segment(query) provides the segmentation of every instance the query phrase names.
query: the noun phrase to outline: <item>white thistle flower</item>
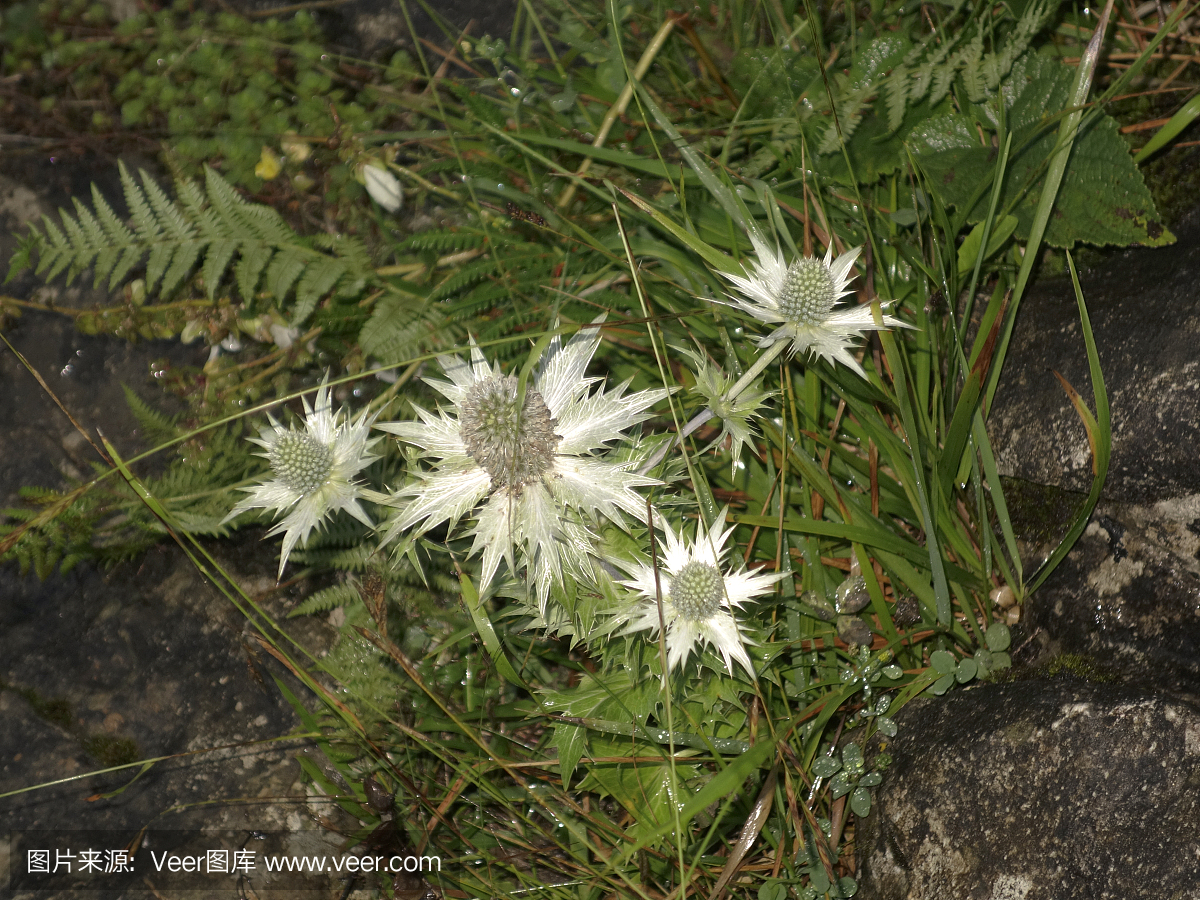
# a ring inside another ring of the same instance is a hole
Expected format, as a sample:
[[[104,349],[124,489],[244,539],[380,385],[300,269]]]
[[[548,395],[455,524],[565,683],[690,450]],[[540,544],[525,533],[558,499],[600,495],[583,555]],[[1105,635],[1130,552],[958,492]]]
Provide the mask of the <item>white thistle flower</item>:
[[[590,388],[602,379],[583,376],[599,342],[601,317],[564,345],[555,337],[526,387],[523,405],[518,405],[518,379],[489,364],[472,340],[470,362],[452,356],[438,359],[450,382],[425,379],[454,405],[452,410],[439,409],[436,414],[414,406],[419,421],[385,423],[378,426],[437,459],[433,469],[419,474],[419,482],[397,493],[392,501],[401,508],[385,540],[412,528],[417,536],[445,522],[451,530],[482,503],[473,532],[472,554],[482,552],[481,587],[490,583],[503,557],[515,574],[514,548],[519,550],[544,614],[551,584],[561,584],[565,561],[570,570],[581,571],[596,540],[581,514],[594,521],[600,515],[620,524],[622,512],[645,521],[646,501],[634,489],[660,483],[629,471],[635,462],[612,463],[594,454],[623,437],[623,431],[651,416],[645,411],[668,394],[664,389],[624,395],[628,382],[608,391]]]
[[[640,594],[640,601],[626,632],[649,630],[653,636],[660,630],[660,619],[657,598],[661,590],[663,624],[666,630],[668,670],[684,663],[696,643],[711,643],[723,657],[727,670],[732,674],[732,660],[736,660],[754,678],[755,672],[744,646],[746,640],[733,613],[752,598],[770,589],[783,574],[754,575],[744,570],[725,570],[722,565],[723,547],[735,527],[723,531],[727,511],[723,509],[710,529],[706,530],[702,522],[698,522],[695,540],[689,545],[668,526],[664,526],[666,544],[657,577],[653,565],[639,565],[631,569],[634,578],[621,583]]]
[[[303,429],[284,427],[268,414],[270,425],[260,429],[260,437],[249,439],[266,450],[260,455],[269,460],[274,477],[268,481],[245,489],[250,495],[237,502],[225,522],[250,509],[263,508],[279,512],[291,509],[288,515],[268,532],[268,537],[283,532],[284,538],[278,574],[282,576],[288,558],[297,543],[304,544],[312,530],[321,525],[328,515],[343,509],[370,528],[375,526],[358,502],[365,492],[352,478],[379,457],[371,451],[380,438],[369,439],[369,433],[375,417],[364,411],[353,423],[343,419],[343,412],[333,413],[328,384],[323,384],[316,394],[314,408],[304,398],[305,420]]]
[[[816,257],[801,257],[787,264],[780,250],[770,248],[755,241],[756,255],[751,276],[747,277],[727,273],[723,274],[743,296],[733,298],[733,305],[765,323],[780,326],[758,341],[760,348],[790,339],[792,353],[810,352],[833,363],[840,362],[865,379],[865,373],[849,351],[853,341],[867,331],[882,330],[874,321],[870,305],[859,305],[833,310],[837,301],[852,292],[846,288],[852,278],[851,269],[862,248],[853,248],[833,259],[832,242],[823,260]],[[884,315],[883,327],[912,327],[892,316]]]

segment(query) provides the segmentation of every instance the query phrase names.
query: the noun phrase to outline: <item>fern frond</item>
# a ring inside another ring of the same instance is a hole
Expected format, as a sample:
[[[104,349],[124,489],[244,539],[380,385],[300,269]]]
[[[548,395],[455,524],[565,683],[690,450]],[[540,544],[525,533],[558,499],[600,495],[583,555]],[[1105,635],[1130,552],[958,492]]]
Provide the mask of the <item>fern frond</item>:
[[[902,65],[896,67],[887,83],[887,98],[888,128],[889,132],[893,132],[900,128],[908,104],[909,90],[909,72],[906,66]]]
[[[485,239],[483,235],[476,232],[461,230],[435,230],[414,234],[397,247],[397,253],[431,251],[443,253],[473,249],[483,245]]]
[[[983,26],[981,22],[973,39],[960,53],[958,59],[958,65],[962,70],[963,82],[971,102],[978,103],[986,97],[986,82],[983,76],[981,61],[983,57]]]
[[[359,342],[365,355],[376,357],[385,363],[400,362],[420,355],[427,348],[436,345],[436,337],[445,319],[443,311],[428,300],[396,293],[380,299],[374,309],[371,317],[359,335]]]
[[[152,443],[162,443],[173,440],[181,434],[175,417],[169,417],[145,403],[128,385],[122,384],[127,404],[143,430],[148,441]]]
[[[475,261],[464,266],[457,272],[449,276],[436,286],[428,297],[429,302],[434,302],[446,299],[483,280],[496,273],[497,261],[491,257]]]
[[[215,171],[208,167],[203,189],[189,181],[176,182],[176,202],[144,171],[140,172],[140,184],[123,164],[118,167],[131,224],[124,224],[94,186],[90,209],[76,198],[74,213],[59,210],[61,225],[44,216],[40,227],[34,225],[10,267],[10,277],[28,266],[34,252],[38,255],[36,273],[50,280],[67,270],[69,281],[93,265],[97,287],[106,277],[111,291],[145,258],[147,293],[170,294],[186,281],[199,264],[206,294],[211,300],[232,265],[234,282],[244,301],[252,304],[262,284],[280,308],[289,294],[296,292],[296,324],[307,318],[322,295],[335,290],[347,293],[361,292],[372,273],[369,256],[362,242],[348,237],[327,242],[329,253],[312,246],[313,242],[296,234],[272,208],[247,201]]]
[[[293,618],[308,615],[319,612],[324,612],[359,601],[360,597],[358,590],[352,583],[341,583],[316,591],[298,606],[288,613],[288,618]]]

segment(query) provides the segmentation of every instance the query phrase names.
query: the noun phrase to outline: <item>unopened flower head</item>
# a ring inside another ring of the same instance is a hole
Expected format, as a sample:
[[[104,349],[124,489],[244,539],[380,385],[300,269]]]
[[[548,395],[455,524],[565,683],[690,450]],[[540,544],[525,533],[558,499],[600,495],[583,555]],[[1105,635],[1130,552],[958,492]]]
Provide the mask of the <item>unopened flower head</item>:
[[[727,570],[722,561],[724,544],[734,529],[723,530],[727,513],[723,510],[709,529],[698,523],[694,542],[688,543],[668,526],[664,526],[665,546],[657,575],[652,564],[632,567],[633,578],[623,583],[635,591],[639,598],[637,607],[629,616],[628,633],[648,629],[653,636],[660,630],[660,616],[657,599],[660,591],[669,669],[682,665],[696,644],[711,643],[722,656],[728,671],[733,672],[732,661],[736,660],[754,678],[755,672],[744,645],[746,640],[733,613],[755,596],[768,590],[782,575],[754,575],[744,570]]]
[[[396,212],[403,203],[403,190],[401,184],[391,172],[387,170],[381,162],[373,160],[362,165],[359,170],[358,180],[363,183],[372,199],[382,207],[389,212]]]
[[[731,456],[735,461],[739,458],[742,444],[752,442],[755,432],[750,420],[757,417],[757,410],[771,394],[759,389],[760,382],[743,390],[735,396],[731,393],[737,379],[711,363],[704,355],[686,348],[679,349],[695,364],[695,384],[692,390],[702,398],[705,404],[722,423],[722,432],[712,444],[722,443],[727,435],[731,442]]]
[[[379,439],[368,436],[375,417],[364,412],[352,423],[332,410],[328,384],[323,384],[317,392],[313,408],[304,399],[305,419],[303,428],[283,427],[271,416],[269,426],[260,429],[260,436],[249,440],[263,447],[274,477],[270,480],[245,489],[249,493],[231,511],[225,522],[250,509],[263,508],[279,512],[291,510],[267,535],[285,533],[278,572],[281,578],[288,558],[297,543],[305,543],[311,531],[322,524],[331,513],[343,509],[371,528],[373,524],[358,502],[365,493],[353,478],[379,456],[371,451]]]
[[[865,332],[890,327],[910,327],[889,314],[882,317],[882,326],[876,323],[869,305],[857,305],[835,310],[836,301],[852,292],[846,288],[852,278],[851,269],[862,248],[853,248],[833,259],[831,244],[824,258],[804,257],[787,264],[781,252],[756,242],[756,258],[751,276],[724,274],[742,296],[733,298],[734,305],[763,322],[778,327],[759,341],[760,348],[782,341],[790,341],[792,353],[810,352],[833,362],[840,362],[865,378],[865,373],[849,351],[854,341]]]
[[[645,500],[634,489],[659,483],[630,471],[635,462],[610,462],[601,454],[629,428],[649,417],[648,409],[667,395],[663,389],[626,394],[627,383],[607,391],[583,375],[600,341],[599,319],[564,345],[555,337],[521,394],[520,381],[489,364],[472,341],[470,361],[444,356],[438,360],[449,381],[426,380],[449,400],[453,407],[432,412],[415,406],[418,421],[383,423],[379,427],[422,450],[435,466],[392,498],[400,510],[389,528],[388,539],[402,532],[421,534],[445,522],[451,528],[478,508],[472,553],[482,553],[481,584],[488,585],[504,557],[515,574],[517,550],[544,612],[551,584],[561,584],[564,570],[582,571],[596,539],[589,527],[601,516],[620,524],[623,512],[643,521],[646,516]]]

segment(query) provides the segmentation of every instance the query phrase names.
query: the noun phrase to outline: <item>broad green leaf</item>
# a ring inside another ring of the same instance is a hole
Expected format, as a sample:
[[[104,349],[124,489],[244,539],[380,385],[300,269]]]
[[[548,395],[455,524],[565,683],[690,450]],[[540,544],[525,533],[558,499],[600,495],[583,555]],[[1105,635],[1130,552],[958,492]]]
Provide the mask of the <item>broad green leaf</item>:
[[[1079,132],[1058,195],[1055,214],[1046,228],[1045,241],[1055,247],[1070,247],[1077,243],[1158,246],[1174,242],[1174,237],[1161,223],[1154,203],[1114,119],[1102,114]],[[1016,235],[1028,238],[1041,194],[1041,181],[1058,135],[1046,113],[1063,109],[1068,101],[1074,70],[1046,57],[1030,53],[1018,61],[1004,89],[1008,125],[1015,135],[1001,202],[1002,212],[1017,217]],[[981,144],[978,124],[995,118],[995,110],[984,106],[976,115],[953,113],[933,118],[911,132],[908,145],[945,202],[960,208],[969,223],[981,222],[987,213],[987,198],[977,188],[991,181],[997,151],[992,142]]]

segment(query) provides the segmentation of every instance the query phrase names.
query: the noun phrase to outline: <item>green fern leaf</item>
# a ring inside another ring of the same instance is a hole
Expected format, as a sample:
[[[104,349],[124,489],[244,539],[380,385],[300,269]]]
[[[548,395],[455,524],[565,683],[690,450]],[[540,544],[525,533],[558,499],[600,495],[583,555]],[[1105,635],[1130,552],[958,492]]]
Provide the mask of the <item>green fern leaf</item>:
[[[444,320],[442,312],[437,305],[427,300],[397,293],[382,298],[377,303],[371,317],[359,335],[359,342],[365,355],[376,357],[385,363],[403,362],[419,355],[437,333]]]
[[[42,250],[35,274],[42,275],[43,269],[49,269],[43,277],[48,281],[52,280],[60,274],[71,262],[70,244],[66,236],[57,227],[48,216],[43,215],[43,225],[46,239],[49,243],[49,247]]]
[[[360,293],[373,272],[366,246],[356,238],[336,236],[316,241],[326,249],[316,249],[312,242],[297,235],[273,209],[246,201],[211,168],[207,169],[204,190],[189,180],[176,183],[177,203],[142,170],[139,183],[122,163],[119,170],[132,225],[124,224],[94,186],[91,209],[76,199],[74,214],[60,210],[61,223],[44,216],[40,227],[32,224],[10,265],[10,277],[30,266],[34,251],[37,255],[36,275],[52,279],[66,271],[70,280],[92,265],[97,286],[105,279],[112,290],[144,259],[146,291],[167,294],[180,288],[199,264],[206,294],[212,300],[231,267],[238,292],[252,304],[265,277],[267,290],[281,308],[289,293],[296,292],[295,322],[303,322],[312,312],[321,296],[334,289],[343,295]]]
[[[905,65],[900,65],[893,72],[887,82],[887,100],[888,128],[889,132],[894,132],[900,128],[908,104],[909,72]]]
[[[442,253],[476,248],[484,244],[484,236],[474,232],[462,230],[435,230],[412,235],[397,247],[397,253],[431,251]]]
[[[315,308],[317,301],[332,288],[346,272],[346,264],[339,260],[329,260],[320,265],[309,265],[296,288],[297,301],[292,321],[293,326],[298,327],[304,323]]]
[[[95,240],[95,232],[99,227],[97,222],[77,198],[73,198],[80,215],[78,220],[72,218],[63,210],[59,210],[68,240],[76,249],[70,259],[70,268],[68,274],[68,281],[72,280],[93,261],[98,251]]]
[[[176,439],[181,433],[175,418],[167,416],[147,404],[127,385],[122,384],[127,404],[150,442],[157,443],[163,443]]]
[[[301,253],[299,248],[292,246],[275,253],[266,271],[266,289],[273,295],[277,302],[282,303],[292,286],[301,275],[308,260],[308,256]]]
[[[298,606],[288,613],[288,619],[320,612],[326,612],[335,608],[360,601],[360,595],[356,587],[348,582],[331,586],[315,592]]]
[[[242,256],[235,268],[235,274],[239,291],[244,299],[249,300],[253,298],[262,274],[274,252],[272,248],[258,241],[243,243]]]
[[[209,300],[214,299],[216,289],[229,265],[238,250],[238,241],[231,239],[218,239],[211,243],[201,271],[206,293]]]
[[[429,301],[434,302],[448,298],[477,283],[495,274],[497,267],[496,259],[486,258],[468,264],[457,272],[444,279],[429,295]]]
[[[122,160],[119,164],[119,169],[127,206],[130,210],[137,237],[143,244],[152,245],[161,240],[161,229],[142,190],[136,183]]]
[[[970,100],[974,103],[981,102],[986,96],[986,83],[982,70],[981,61],[983,57],[983,26],[981,22],[974,37],[969,45],[964,48],[959,58],[959,65],[962,69],[963,82]]]

